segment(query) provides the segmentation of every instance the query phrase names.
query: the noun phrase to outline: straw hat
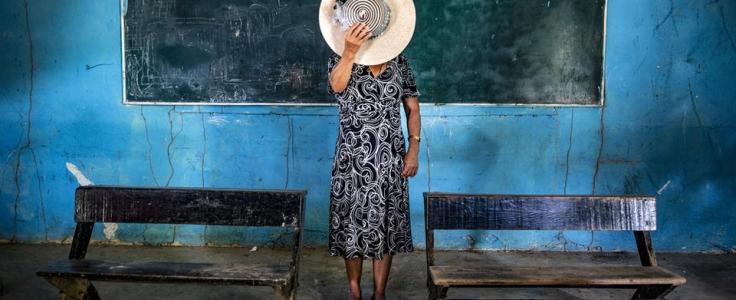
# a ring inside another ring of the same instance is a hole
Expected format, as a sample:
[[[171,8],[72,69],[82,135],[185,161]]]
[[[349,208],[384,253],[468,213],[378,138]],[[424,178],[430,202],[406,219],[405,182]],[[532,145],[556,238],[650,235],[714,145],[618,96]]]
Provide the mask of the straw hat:
[[[341,56],[344,48],[346,29],[351,25],[358,22],[366,23],[375,36],[364,43],[356,56],[356,62],[365,65],[376,65],[390,60],[402,52],[409,43],[414,32],[416,17],[413,0],[322,0],[319,13],[320,30],[329,47]]]

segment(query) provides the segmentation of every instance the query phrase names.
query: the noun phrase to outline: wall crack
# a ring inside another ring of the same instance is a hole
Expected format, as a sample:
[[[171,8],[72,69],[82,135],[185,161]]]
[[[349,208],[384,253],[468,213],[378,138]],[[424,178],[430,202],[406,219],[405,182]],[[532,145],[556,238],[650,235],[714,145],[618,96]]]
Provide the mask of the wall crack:
[[[571,122],[570,126],[568,144],[568,148],[566,154],[565,174],[564,183],[563,194],[567,194],[568,179],[569,175],[570,156],[572,145],[572,141],[574,122],[574,114],[575,110],[573,109],[571,112],[570,122]]]
[[[605,105],[600,108],[599,131],[599,136],[600,138],[599,147],[595,164],[595,168],[592,181],[592,193],[594,196],[596,192],[596,188],[597,178],[599,173],[602,154],[604,144],[605,136],[605,126],[604,119],[605,109]]]
[[[143,106],[142,104],[140,107],[140,114],[143,121],[145,132],[145,136],[148,147],[147,156],[147,158],[149,162],[149,169],[152,177],[156,186],[160,186],[160,185],[157,179],[153,165],[152,154],[152,144],[150,140],[149,130],[147,120],[144,113]]]

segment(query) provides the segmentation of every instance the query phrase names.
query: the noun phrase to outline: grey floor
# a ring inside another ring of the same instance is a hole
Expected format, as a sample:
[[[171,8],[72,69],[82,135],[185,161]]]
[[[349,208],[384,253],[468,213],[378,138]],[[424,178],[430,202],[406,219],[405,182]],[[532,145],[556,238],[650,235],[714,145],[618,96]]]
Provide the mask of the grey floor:
[[[665,254],[659,253],[658,257],[660,265],[686,277],[689,282],[672,293],[666,299],[736,299],[736,254]],[[35,275],[35,271],[52,261],[66,258],[69,245],[20,245],[0,244],[0,276],[4,283],[4,294],[1,299],[55,299],[57,292],[53,287]],[[247,248],[200,248],[179,247],[171,248],[116,246],[96,246],[92,245],[87,258],[136,261],[255,262],[285,262],[290,252],[282,250],[263,248],[253,251]],[[94,282],[103,299],[275,299],[270,287],[256,287],[156,284]],[[436,255],[440,263],[540,266],[573,265],[638,264],[638,257],[630,253],[600,254],[596,253],[464,252],[441,252]],[[341,259],[328,256],[324,248],[305,248],[301,267],[298,299],[347,299],[347,294],[343,263]],[[471,299],[629,299],[634,290],[572,289],[450,289],[448,296],[452,298]],[[402,254],[395,257],[387,292],[388,299],[426,299],[425,280],[425,253],[418,250],[412,253]],[[363,277],[363,299],[370,299],[372,286],[370,262],[365,261]]]

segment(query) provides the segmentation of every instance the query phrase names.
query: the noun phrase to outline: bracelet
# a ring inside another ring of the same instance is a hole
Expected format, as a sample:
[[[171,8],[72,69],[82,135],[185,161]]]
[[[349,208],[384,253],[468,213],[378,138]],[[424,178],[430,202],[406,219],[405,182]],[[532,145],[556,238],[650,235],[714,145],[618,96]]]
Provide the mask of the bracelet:
[[[413,135],[409,135],[409,139],[414,139],[418,142],[421,142],[421,138],[418,136]]]

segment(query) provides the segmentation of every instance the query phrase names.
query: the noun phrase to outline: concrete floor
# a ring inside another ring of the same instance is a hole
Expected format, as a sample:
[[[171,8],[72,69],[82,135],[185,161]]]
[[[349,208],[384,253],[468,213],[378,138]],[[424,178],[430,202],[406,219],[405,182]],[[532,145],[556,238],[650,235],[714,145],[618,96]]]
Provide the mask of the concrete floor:
[[[736,299],[736,255],[696,254],[658,254],[659,264],[686,277],[689,282],[672,293],[666,299]],[[52,261],[66,258],[69,245],[5,245],[0,245],[0,275],[4,282],[4,299],[54,299],[57,293],[53,287],[35,275],[35,271]],[[116,246],[91,246],[87,258],[144,261],[245,262],[287,261],[289,251],[274,249],[262,248],[252,252],[247,248],[201,248],[178,247],[172,248]],[[102,299],[275,299],[270,287],[255,287],[127,283],[95,282]],[[599,253],[558,253],[502,252],[441,252],[437,254],[438,262],[473,264],[544,266],[564,265],[619,264],[638,265],[638,259],[634,254],[628,253],[603,254]],[[328,256],[324,248],[305,248],[301,267],[298,299],[347,299],[347,294],[343,263],[341,259]],[[629,299],[634,290],[574,289],[450,289],[448,296],[452,298],[480,299]],[[426,299],[425,278],[425,255],[423,250],[395,256],[387,293],[388,299]],[[372,286],[370,262],[364,264],[363,293],[364,299],[370,299]]]

